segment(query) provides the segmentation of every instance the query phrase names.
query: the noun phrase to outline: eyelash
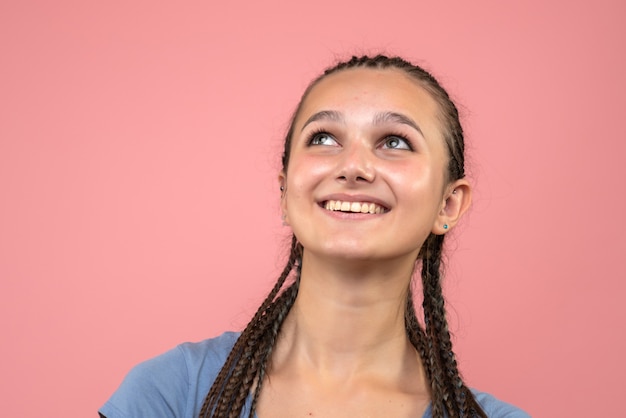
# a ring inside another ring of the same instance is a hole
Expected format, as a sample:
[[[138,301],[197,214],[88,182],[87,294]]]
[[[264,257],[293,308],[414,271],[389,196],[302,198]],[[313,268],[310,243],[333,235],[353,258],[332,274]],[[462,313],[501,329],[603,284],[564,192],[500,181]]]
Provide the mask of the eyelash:
[[[402,141],[406,143],[409,151],[414,151],[414,147],[412,143],[404,134],[398,133],[390,133],[383,138],[379,143],[383,144],[387,141],[392,138],[397,138]],[[321,128],[317,128],[317,129],[311,132],[308,136],[306,142],[307,146],[311,146],[314,139],[320,135],[326,135],[334,139],[334,136],[329,133],[325,130]]]
[[[312,143],[315,138],[321,135],[326,135],[334,139],[333,135],[329,134],[326,130],[319,128],[310,133],[307,138],[306,142],[307,146],[312,146],[313,144]]]
[[[398,133],[391,133],[387,135],[386,135],[381,142],[383,144],[392,138],[397,138],[402,141],[406,143],[408,150],[413,151],[415,150],[412,142],[405,135]]]

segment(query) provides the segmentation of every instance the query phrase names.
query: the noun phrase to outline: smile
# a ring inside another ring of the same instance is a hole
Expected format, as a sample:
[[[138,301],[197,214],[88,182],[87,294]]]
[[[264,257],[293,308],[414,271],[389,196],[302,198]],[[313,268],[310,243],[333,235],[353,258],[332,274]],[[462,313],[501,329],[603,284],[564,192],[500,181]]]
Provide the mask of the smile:
[[[326,210],[335,211],[358,213],[364,213],[377,214],[384,213],[388,211],[387,209],[381,206],[374,203],[368,202],[353,202],[334,200],[328,200],[322,205]]]

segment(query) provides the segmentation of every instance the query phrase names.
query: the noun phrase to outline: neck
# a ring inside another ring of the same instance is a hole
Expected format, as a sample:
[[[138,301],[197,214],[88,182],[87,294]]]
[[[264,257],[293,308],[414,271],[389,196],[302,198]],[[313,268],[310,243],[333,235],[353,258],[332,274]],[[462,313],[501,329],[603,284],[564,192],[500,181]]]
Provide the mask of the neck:
[[[281,332],[281,343],[274,356],[274,364],[279,367],[282,361],[295,362],[304,367],[311,367],[320,373],[343,378],[370,372],[381,367],[400,372],[407,367],[407,361],[415,363],[417,356],[406,335],[404,318],[406,299],[414,264],[409,258],[402,262],[350,264],[323,261],[305,252],[303,262],[298,296]]]

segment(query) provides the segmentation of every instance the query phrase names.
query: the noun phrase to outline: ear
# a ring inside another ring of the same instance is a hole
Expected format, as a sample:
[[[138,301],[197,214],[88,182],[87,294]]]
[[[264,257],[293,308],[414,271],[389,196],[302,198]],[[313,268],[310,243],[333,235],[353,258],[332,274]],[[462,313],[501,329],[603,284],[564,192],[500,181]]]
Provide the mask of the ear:
[[[471,203],[471,188],[469,182],[464,179],[459,179],[449,185],[446,189],[439,213],[433,226],[432,233],[437,235],[441,235],[451,230],[459,221],[463,215],[468,209]]]
[[[280,205],[282,214],[281,217],[284,225],[288,224],[287,212],[286,195],[286,177],[284,171],[281,171],[278,176],[279,187],[280,191],[281,201]]]

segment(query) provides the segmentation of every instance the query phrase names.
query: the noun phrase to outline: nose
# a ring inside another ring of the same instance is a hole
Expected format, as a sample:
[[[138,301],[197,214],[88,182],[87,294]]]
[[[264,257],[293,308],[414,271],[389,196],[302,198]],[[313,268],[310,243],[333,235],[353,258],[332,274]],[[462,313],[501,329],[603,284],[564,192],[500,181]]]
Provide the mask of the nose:
[[[358,183],[362,182],[369,183],[375,179],[375,170],[372,152],[367,146],[357,142],[354,142],[344,148],[338,167],[337,180],[349,183]]]

